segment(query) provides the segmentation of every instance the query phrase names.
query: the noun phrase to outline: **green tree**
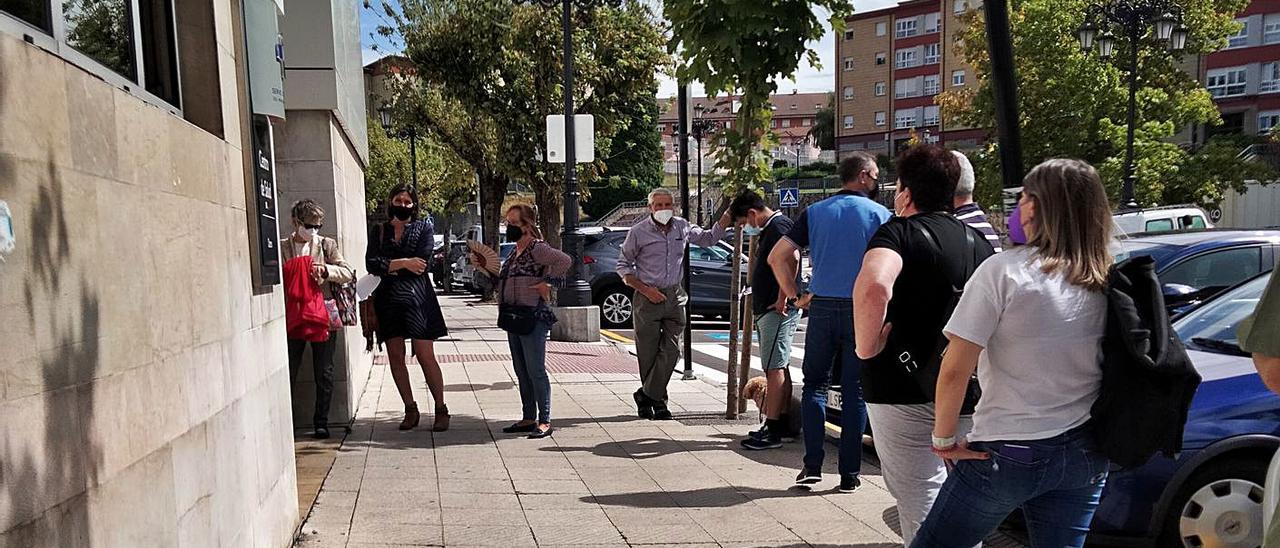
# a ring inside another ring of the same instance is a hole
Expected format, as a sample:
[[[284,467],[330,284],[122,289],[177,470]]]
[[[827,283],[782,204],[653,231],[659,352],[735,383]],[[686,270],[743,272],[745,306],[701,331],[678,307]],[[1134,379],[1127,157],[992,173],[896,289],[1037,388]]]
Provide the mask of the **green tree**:
[[[583,210],[594,218],[606,214],[620,204],[626,202],[643,200],[652,189],[661,185],[663,178],[663,152],[660,132],[657,127],[659,109],[656,93],[624,110],[624,124],[613,138],[609,155],[602,159],[604,168],[595,185],[591,186]]]
[[[419,184],[418,194],[421,206],[430,212],[451,213],[461,211],[466,202],[474,195],[474,174],[471,167],[444,145],[440,144],[434,134],[428,132],[417,138],[417,164]],[[401,184],[410,185],[412,180],[410,146],[406,140],[387,137],[382,127],[372,119],[368,119],[369,161],[365,174],[366,210],[371,215],[380,215],[384,209],[387,193],[396,186]]]
[[[1019,108],[1024,164],[1031,167],[1048,158],[1066,156],[1084,159],[1099,168],[1113,199],[1118,201],[1123,174],[1128,88],[1126,75],[1116,64],[1080,50],[1075,31],[1083,21],[1087,0],[1014,0],[1009,7],[1018,82]],[[1244,185],[1236,176],[1251,172],[1258,166],[1234,166],[1224,156],[1223,143],[1209,143],[1196,150],[1184,149],[1169,141],[1178,131],[1193,124],[1220,124],[1218,111],[1206,89],[1178,65],[1181,57],[1209,53],[1226,45],[1226,37],[1239,28],[1233,17],[1247,5],[1247,0],[1179,0],[1190,34],[1185,51],[1174,56],[1152,41],[1144,41],[1139,50],[1139,83],[1135,148],[1138,179],[1135,195],[1141,204],[1189,202],[1213,203],[1226,188]],[[979,87],[951,89],[937,97],[945,118],[957,124],[974,127],[995,127],[995,116],[985,29],[978,10],[965,15],[966,28],[953,46],[975,70]],[[985,205],[993,206],[999,198],[998,156],[993,145],[975,156],[975,168],[981,176],[978,195]],[[1118,44],[1115,58],[1127,59],[1130,44]],[[1219,170],[1206,178],[1206,169]]]
[[[824,150],[835,150],[836,125],[835,118],[835,98],[834,94],[828,94],[828,101],[826,105],[817,111],[815,121],[809,133],[815,140],[818,147]]]
[[[107,67],[121,74],[132,77],[135,72],[131,19],[128,15],[129,3],[122,0],[68,0],[62,3],[66,26],[66,40],[68,44]]]

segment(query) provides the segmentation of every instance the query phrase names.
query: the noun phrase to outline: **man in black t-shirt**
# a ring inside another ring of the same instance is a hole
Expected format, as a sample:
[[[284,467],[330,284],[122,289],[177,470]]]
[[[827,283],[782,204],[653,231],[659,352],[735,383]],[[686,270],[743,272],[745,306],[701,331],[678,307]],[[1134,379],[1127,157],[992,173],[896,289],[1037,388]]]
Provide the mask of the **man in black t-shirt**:
[[[940,441],[933,438],[934,408],[931,390],[924,389],[930,378],[910,373],[899,358],[909,354],[915,364],[923,367],[941,352],[942,333],[958,295],[979,263],[995,252],[984,236],[952,215],[953,197],[961,169],[954,155],[937,145],[922,145],[904,151],[897,160],[898,186],[894,201],[896,216],[883,224],[870,242],[854,290],[856,352],[867,363],[863,370],[862,387],[887,488],[896,499],[904,544],[909,546],[947,476],[945,465],[930,449]],[[967,433],[972,424],[969,416],[961,417],[960,435]]]
[[[790,436],[788,421],[784,419],[792,391],[789,367],[792,344],[800,316],[799,310],[789,304],[781,293],[778,281],[766,259],[778,241],[790,231],[793,222],[784,215],[767,207],[760,195],[752,191],[743,191],[730,205],[730,214],[746,236],[758,235],[755,267],[752,279],[753,311],[760,348],[759,358],[767,380],[766,398],[762,412],[766,419],[764,426],[741,443],[744,448],[752,450],[773,449],[781,446],[783,436]]]

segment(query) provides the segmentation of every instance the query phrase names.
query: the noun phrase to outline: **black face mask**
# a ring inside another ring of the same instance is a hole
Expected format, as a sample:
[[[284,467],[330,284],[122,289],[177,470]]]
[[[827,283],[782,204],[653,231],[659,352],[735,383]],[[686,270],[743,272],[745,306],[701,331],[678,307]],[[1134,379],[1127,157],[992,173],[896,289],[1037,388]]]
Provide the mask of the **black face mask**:
[[[871,187],[867,192],[868,198],[875,200],[879,194],[880,188],[878,181],[873,181],[873,185]]]
[[[395,219],[405,221],[412,219],[414,212],[413,206],[399,206],[393,205],[388,208],[390,216]]]
[[[524,232],[519,226],[511,225],[507,225],[506,230],[506,240],[509,242],[515,242],[520,240],[524,236]]]

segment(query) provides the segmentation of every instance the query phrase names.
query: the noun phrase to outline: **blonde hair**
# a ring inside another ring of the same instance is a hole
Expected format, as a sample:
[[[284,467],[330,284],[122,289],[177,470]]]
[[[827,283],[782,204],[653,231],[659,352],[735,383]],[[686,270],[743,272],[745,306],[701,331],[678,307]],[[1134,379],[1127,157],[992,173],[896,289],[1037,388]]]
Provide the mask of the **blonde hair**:
[[[1061,272],[1069,283],[1097,291],[1105,287],[1113,258],[1108,247],[1112,224],[1110,204],[1103,184],[1096,170],[1086,162],[1072,159],[1051,159],[1037,166],[1025,177],[1023,191],[1029,199],[1035,200],[1035,214],[1029,222],[1032,226],[1027,244],[1036,248],[1035,255],[1043,261],[1042,270],[1047,273]]]
[[[527,225],[536,239],[543,239],[542,234],[537,226],[537,219],[536,211],[533,206],[524,203],[520,203],[509,206],[506,213],[508,216],[512,211],[516,211],[521,221]]]

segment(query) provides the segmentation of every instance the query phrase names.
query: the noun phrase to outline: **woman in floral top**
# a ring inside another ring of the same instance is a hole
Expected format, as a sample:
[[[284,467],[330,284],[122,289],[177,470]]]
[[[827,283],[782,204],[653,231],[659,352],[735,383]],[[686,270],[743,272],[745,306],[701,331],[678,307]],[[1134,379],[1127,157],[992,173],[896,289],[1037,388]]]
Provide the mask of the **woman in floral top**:
[[[571,258],[542,240],[537,226],[534,208],[525,204],[517,204],[509,208],[506,214],[506,240],[516,244],[514,251],[502,267],[498,279],[499,302],[504,305],[534,308],[535,326],[528,334],[507,333],[514,367],[518,381],[523,410],[523,419],[502,430],[507,433],[529,433],[529,439],[543,438],[551,434],[550,413],[550,385],[545,365],[546,340],[552,326],[557,320],[549,305],[553,287],[560,287],[571,264]],[[483,267],[483,258],[473,254],[472,260]]]

